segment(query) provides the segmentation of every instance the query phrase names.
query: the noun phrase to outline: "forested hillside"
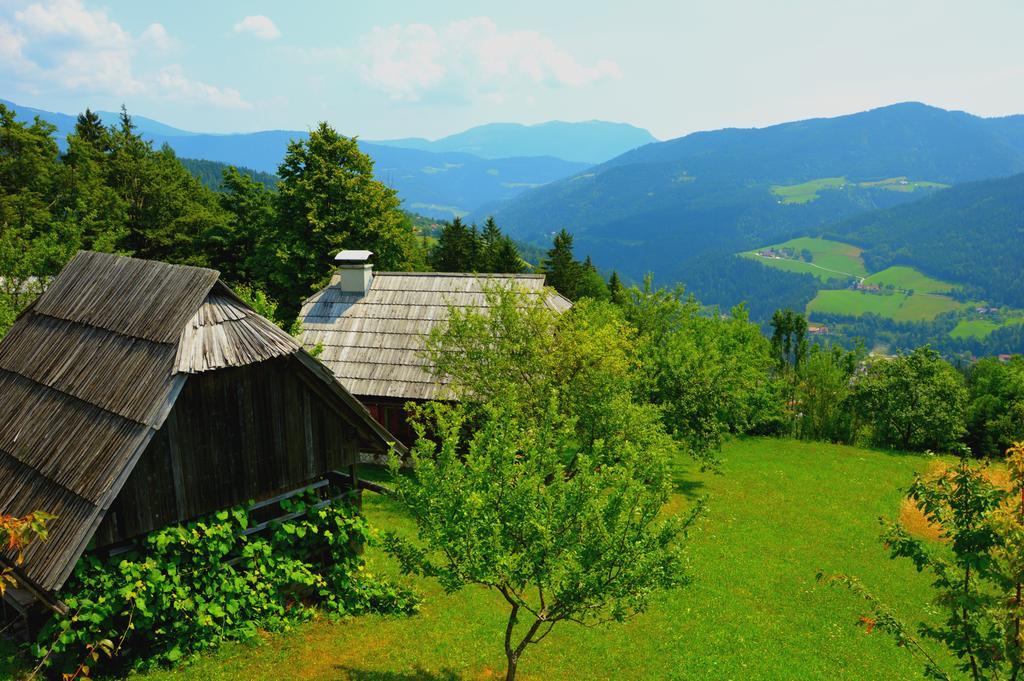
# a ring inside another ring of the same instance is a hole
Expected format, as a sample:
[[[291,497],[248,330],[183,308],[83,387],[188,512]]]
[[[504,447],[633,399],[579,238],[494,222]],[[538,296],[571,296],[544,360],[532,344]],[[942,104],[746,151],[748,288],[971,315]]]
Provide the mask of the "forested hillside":
[[[564,226],[575,233],[579,244],[606,267],[619,269],[635,277],[653,269],[664,281],[682,277],[690,259],[709,251],[741,251],[774,241],[777,237],[810,231],[855,215],[912,201],[943,185],[1012,174],[1024,170],[1023,122],[1020,118],[986,119],[918,104],[902,104],[837,118],[802,121],[758,129],[705,132],[642,147],[594,168],[527,193],[498,208],[495,215],[520,238],[538,238]]]
[[[1024,307],[1024,289],[1021,285],[1021,269],[1024,262],[1024,173],[1012,177],[967,183],[940,192],[916,202],[851,218],[835,226],[832,231],[840,238],[863,247],[865,261],[873,271],[895,264],[910,264],[933,276],[971,285],[992,302]]]
[[[223,178],[224,172],[229,165],[221,162],[187,158],[179,158],[182,165],[206,186],[216,191],[220,191],[225,188]],[[268,189],[275,188],[280,179],[274,174],[253,170],[244,166],[235,168],[238,172],[251,178]]]

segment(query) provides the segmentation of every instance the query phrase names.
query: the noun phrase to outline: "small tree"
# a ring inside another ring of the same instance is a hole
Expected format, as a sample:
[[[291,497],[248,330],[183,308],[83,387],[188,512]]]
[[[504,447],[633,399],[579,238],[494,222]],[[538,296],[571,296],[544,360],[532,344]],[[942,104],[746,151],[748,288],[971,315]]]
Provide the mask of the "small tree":
[[[856,379],[852,397],[855,410],[862,421],[871,424],[873,442],[879,446],[899,448],[904,450],[943,449],[954,447],[965,432],[965,417],[967,394],[962,375],[940,357],[938,353],[925,346],[909,354],[892,359],[880,359],[871,364],[864,375]]]
[[[1007,466],[1010,477],[1009,489],[994,485],[985,466],[965,457],[953,468],[929,479],[918,475],[908,490],[908,497],[931,524],[939,528],[945,546],[939,548],[910,534],[900,523],[883,521],[885,529],[883,538],[893,558],[909,558],[920,572],[931,573],[935,608],[945,616],[940,625],[920,623],[916,634],[939,643],[962,674],[975,681],[1018,680],[1024,667],[1024,515],[1024,443],[1017,443],[1007,451]],[[868,601],[872,613],[860,619],[871,629],[876,628],[891,635],[899,645],[922,659],[928,678],[951,679],[946,665],[918,640],[913,631],[854,577],[836,574],[827,580],[848,587]]]
[[[397,496],[417,525],[419,541],[389,537],[389,547],[408,571],[436,577],[448,591],[474,584],[498,591],[509,606],[504,638],[508,680],[514,679],[520,658],[529,645],[541,641],[561,621],[586,625],[623,620],[645,608],[654,592],[683,583],[680,538],[693,517],[668,517],[661,513],[671,490],[670,454],[674,445],[662,428],[657,408],[633,401],[634,338],[608,304],[586,303],[556,318],[541,302],[510,289],[489,291],[491,314],[453,310],[450,327],[434,333],[427,350],[461,402],[422,406],[414,420],[419,438],[412,452],[412,475],[398,475],[398,458],[392,461]]]

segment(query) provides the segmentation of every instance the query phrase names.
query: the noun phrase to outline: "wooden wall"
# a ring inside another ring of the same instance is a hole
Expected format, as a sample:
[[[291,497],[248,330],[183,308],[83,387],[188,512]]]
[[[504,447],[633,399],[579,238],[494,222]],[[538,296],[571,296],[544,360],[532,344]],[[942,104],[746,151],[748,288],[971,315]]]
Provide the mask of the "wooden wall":
[[[94,546],[103,546],[234,505],[266,498],[317,479],[330,470],[345,471],[357,461],[358,438],[342,404],[303,369],[293,357],[283,357],[243,367],[220,370],[190,376],[165,423],[145,452],[95,535]]]
[[[359,396],[359,398],[374,419],[383,426],[407,447],[411,448],[415,442],[417,436],[409,421],[406,405],[408,401],[404,399],[390,400],[384,398]]]

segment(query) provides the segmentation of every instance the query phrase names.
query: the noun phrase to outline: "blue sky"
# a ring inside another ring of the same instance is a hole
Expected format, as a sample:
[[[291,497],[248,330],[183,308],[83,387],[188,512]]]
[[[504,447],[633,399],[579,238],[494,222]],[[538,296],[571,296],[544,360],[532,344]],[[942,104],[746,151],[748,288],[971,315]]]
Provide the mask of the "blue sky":
[[[411,136],[434,138],[485,122],[601,119],[630,122],[666,139],[702,129],[760,126],[787,120],[846,113],[910,99],[987,116],[1024,112],[1024,3],[1008,0],[847,2],[789,0],[769,3],[758,0],[590,2],[316,2],[95,2],[91,0],[0,0],[0,97],[27,105],[73,113],[85,108],[115,110],[124,102],[129,110],[185,129],[218,132],[308,128],[325,119],[342,131],[369,139]]]

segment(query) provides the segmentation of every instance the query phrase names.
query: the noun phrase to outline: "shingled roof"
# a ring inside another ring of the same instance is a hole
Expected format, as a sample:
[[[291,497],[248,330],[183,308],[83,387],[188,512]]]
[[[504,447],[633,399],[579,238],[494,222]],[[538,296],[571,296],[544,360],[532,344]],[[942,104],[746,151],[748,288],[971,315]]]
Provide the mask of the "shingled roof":
[[[293,354],[347,400],[371,433],[383,441],[394,439],[288,335],[253,311],[220,282],[217,271],[82,251],[78,254],[35,302],[22,314],[0,345],[0,512],[19,515],[39,510],[54,514],[47,540],[31,544],[20,574],[33,589],[48,592],[60,589],[155,432],[160,429],[189,375]]]
[[[433,399],[442,387],[428,369],[428,362],[422,355],[425,340],[433,327],[448,320],[450,307],[486,309],[485,287],[515,285],[529,293],[544,294],[545,305],[560,313],[572,306],[567,299],[544,288],[544,276],[539,274],[409,273],[374,272],[369,289],[364,293],[347,293],[342,289],[340,276],[336,274],[329,286],[306,300],[300,314],[303,325],[302,345],[309,348],[321,345],[323,349],[318,357],[351,393],[359,396],[410,399]]]

